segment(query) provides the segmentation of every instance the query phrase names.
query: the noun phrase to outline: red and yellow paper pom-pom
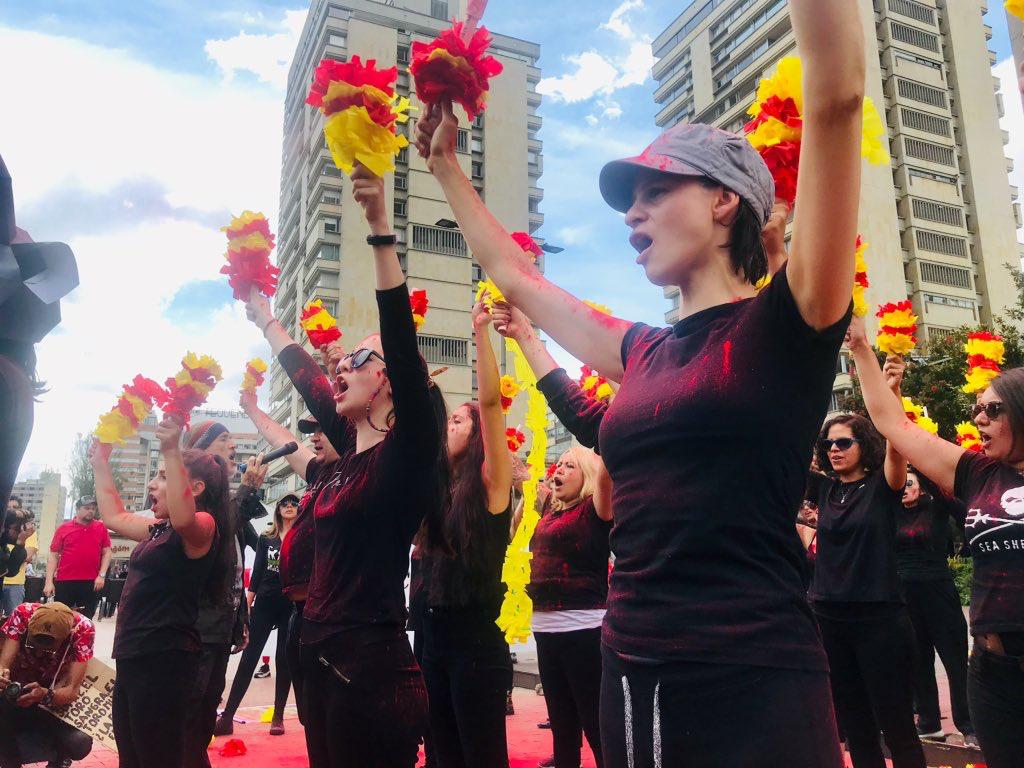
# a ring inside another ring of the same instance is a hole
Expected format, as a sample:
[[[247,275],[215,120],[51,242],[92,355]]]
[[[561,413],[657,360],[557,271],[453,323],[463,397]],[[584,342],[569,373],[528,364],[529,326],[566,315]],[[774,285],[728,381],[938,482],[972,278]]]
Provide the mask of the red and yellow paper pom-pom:
[[[515,427],[510,427],[506,429],[506,439],[509,450],[513,453],[517,453],[524,444],[526,439],[525,434],[519,429]]]
[[[114,408],[101,416],[93,433],[100,443],[122,445],[137,432],[139,426],[150,413],[155,405],[161,405],[166,402],[167,393],[156,381],[137,375],[132,382],[124,387]]]
[[[300,315],[300,324],[305,331],[310,342],[315,348],[320,349],[329,344],[342,338],[342,332],[338,329],[336,320],[323,305],[321,300],[317,299],[307,304]]]
[[[557,463],[553,463],[546,469],[545,479],[550,479],[554,474],[557,470]]]
[[[579,384],[585,395],[590,399],[607,404],[610,403],[615,394],[613,388],[606,378],[594,371],[588,365],[582,365],[581,373]]]
[[[477,302],[483,301],[489,309],[496,302],[500,302],[506,299],[498,287],[489,279],[478,282],[478,288],[475,299]]]
[[[410,305],[416,329],[419,330],[425,321],[425,316],[428,310],[429,302],[426,290],[421,289],[410,292]]]
[[[602,314],[611,315],[612,311],[609,306],[590,300],[583,300],[584,304]]]
[[[863,241],[859,234],[856,241],[855,260],[855,272],[853,290],[853,314],[858,317],[865,317],[869,309],[865,295],[865,291],[869,286],[866,261],[864,257],[868,244]]]
[[[259,358],[254,358],[247,363],[240,392],[255,392],[257,388],[263,384],[265,380],[265,374],[268,369],[267,363]]]
[[[904,396],[902,399],[903,406],[908,419],[913,422],[918,426],[932,434],[937,434],[938,430],[938,425],[926,414],[923,406],[915,403],[909,398]]]
[[[799,57],[786,57],[780,60],[774,73],[760,82],[755,100],[746,113],[753,118],[743,127],[748,139],[761,155],[769,169],[776,185],[776,197],[792,205],[795,201],[803,125],[802,63]],[[885,128],[871,98],[864,99],[861,154],[872,164],[885,164],[890,161],[884,140]]]
[[[249,301],[251,291],[254,287],[265,296],[270,297],[274,295],[280,270],[270,262],[270,252],[275,246],[275,239],[269,228],[269,222],[262,213],[246,211],[240,216],[233,218],[229,225],[222,228],[228,239],[228,249],[225,255],[227,262],[219,271],[227,276],[236,300]]]
[[[904,355],[914,348],[917,342],[915,334],[917,329],[917,316],[913,314],[910,300],[906,300],[896,303],[888,303],[880,307],[875,315],[879,318],[879,330],[876,343],[879,350],[883,353],[897,355]]]
[[[522,388],[513,376],[506,374],[501,377],[500,382],[500,389],[501,405],[503,413],[507,414],[511,407],[514,399],[522,390]]]
[[[402,148],[408,146],[408,138],[397,133],[397,125],[408,120],[409,101],[393,91],[398,69],[377,70],[375,59],[362,63],[359,56],[354,56],[347,63],[329,59],[322,60],[314,72],[314,79],[306,103],[319,108],[325,117],[324,134],[336,166],[346,173],[351,173],[356,162],[361,163],[377,176],[394,170],[394,158]]]
[[[1006,0],[1004,6],[1007,12],[1024,21],[1024,0]]]
[[[962,389],[967,393],[979,393],[987,389],[992,380],[1000,374],[1005,354],[1005,347],[1002,337],[987,331],[970,332],[964,347],[967,354],[967,365],[966,382]]]
[[[519,231],[511,233],[511,237],[524,252],[531,256],[532,260],[536,262],[543,252],[542,248],[535,241],[528,233]]]
[[[175,377],[167,379],[165,383],[168,394],[167,404],[162,407],[165,416],[174,418],[187,430],[191,411],[204,404],[211,391],[222,378],[221,366],[210,356],[200,356],[190,352],[182,359],[182,369]]]
[[[982,452],[982,443],[980,433],[976,425],[970,422],[963,422],[956,425],[956,438],[959,445],[969,451]]]
[[[485,53],[491,44],[491,36],[485,27],[479,27],[468,41],[463,40],[463,23],[455,23],[453,28],[445,30],[429,44],[416,41],[412,42],[410,72],[414,78],[417,95],[423,103],[433,104],[448,100],[461,104],[471,121],[485,109],[490,79],[503,71],[502,63]]]

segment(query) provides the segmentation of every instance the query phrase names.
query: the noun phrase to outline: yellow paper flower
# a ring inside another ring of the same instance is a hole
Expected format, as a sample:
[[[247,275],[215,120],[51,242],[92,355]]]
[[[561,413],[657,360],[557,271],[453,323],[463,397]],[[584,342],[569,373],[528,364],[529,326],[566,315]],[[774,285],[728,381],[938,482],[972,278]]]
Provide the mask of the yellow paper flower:
[[[1024,20],[1024,0],[1006,0],[1005,4],[1005,8],[1009,13],[1022,20]]]
[[[864,254],[868,245],[858,234],[855,253],[855,274],[852,294],[853,304],[853,314],[858,317],[865,317],[869,310],[865,295],[865,291],[869,284],[867,273],[867,266]]]
[[[885,165],[891,162],[886,137],[886,128],[871,98],[865,96],[863,108],[862,133],[862,140],[861,155],[870,163],[876,165]]]
[[[476,294],[476,301],[483,301],[488,307],[492,307],[495,302],[504,301],[504,296],[493,281],[489,279],[478,282],[478,290]]]
[[[584,300],[583,303],[599,312],[603,314],[609,315],[613,314],[611,308],[606,305],[596,302],[589,300]]]
[[[971,422],[963,422],[955,426],[957,437],[957,443],[962,447],[970,451],[982,451],[982,446],[981,435],[976,425]]]
[[[268,368],[266,362],[259,358],[255,358],[247,363],[240,392],[253,392],[264,382],[264,375]]]
[[[356,162],[360,162],[379,177],[395,170],[394,160],[399,151],[410,143],[404,135],[396,134],[374,121],[365,107],[353,107],[339,112],[326,119],[323,129],[328,146],[337,167],[347,174],[351,173]],[[408,100],[403,98],[396,109],[408,110]],[[403,110],[399,123],[408,119]]]

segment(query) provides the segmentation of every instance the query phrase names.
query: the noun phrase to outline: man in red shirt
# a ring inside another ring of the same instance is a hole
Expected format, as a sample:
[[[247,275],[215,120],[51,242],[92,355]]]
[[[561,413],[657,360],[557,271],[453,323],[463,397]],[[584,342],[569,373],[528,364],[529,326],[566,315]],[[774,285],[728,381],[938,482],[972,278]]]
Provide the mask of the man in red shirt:
[[[43,594],[47,597],[55,596],[58,601],[74,608],[91,620],[105,582],[104,578],[111,559],[111,542],[108,531],[101,521],[96,520],[97,506],[95,497],[83,497],[77,501],[75,517],[58,528],[52,540],[46,568],[46,576]]]

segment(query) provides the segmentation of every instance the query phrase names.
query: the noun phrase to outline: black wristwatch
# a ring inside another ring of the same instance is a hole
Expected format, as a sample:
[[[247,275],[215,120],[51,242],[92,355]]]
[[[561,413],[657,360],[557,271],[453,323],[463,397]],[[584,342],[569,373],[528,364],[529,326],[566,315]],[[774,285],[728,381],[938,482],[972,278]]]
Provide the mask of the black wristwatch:
[[[397,238],[395,234],[385,235],[371,235],[366,236],[366,242],[372,246],[394,246],[397,242]]]
[[[39,704],[40,706],[47,707],[51,706],[52,702],[54,698],[54,691],[48,688],[46,693],[40,701]]]

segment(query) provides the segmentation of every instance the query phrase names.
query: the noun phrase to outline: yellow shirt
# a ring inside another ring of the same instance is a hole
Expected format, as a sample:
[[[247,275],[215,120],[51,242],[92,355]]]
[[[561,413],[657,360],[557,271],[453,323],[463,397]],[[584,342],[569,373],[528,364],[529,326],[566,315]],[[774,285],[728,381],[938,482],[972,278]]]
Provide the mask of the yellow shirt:
[[[4,578],[4,586],[23,585],[26,583],[26,572],[27,560],[22,565],[17,575]],[[26,541],[25,545],[26,549],[34,548],[38,550],[38,541],[37,534],[33,533]]]

